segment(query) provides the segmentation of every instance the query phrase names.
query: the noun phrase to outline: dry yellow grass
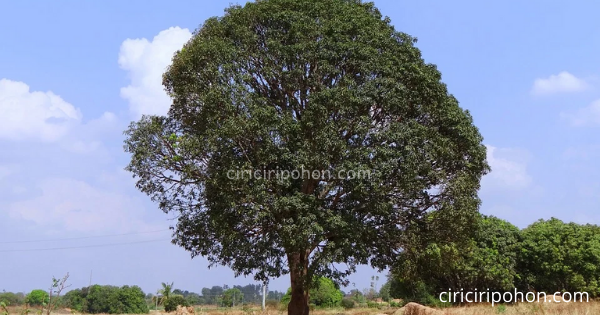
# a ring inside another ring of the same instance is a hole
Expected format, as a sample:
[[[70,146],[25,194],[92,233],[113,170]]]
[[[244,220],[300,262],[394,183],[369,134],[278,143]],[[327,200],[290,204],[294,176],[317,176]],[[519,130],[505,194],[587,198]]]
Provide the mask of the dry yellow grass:
[[[493,307],[490,305],[471,305],[463,307],[455,307],[441,310],[436,314],[449,315],[491,315],[504,314],[508,315],[525,314],[535,315],[539,314],[548,315],[600,315],[600,302],[583,302],[581,303],[522,303],[517,305],[497,306]],[[377,309],[370,308],[346,310],[339,308],[332,309],[323,309],[311,311],[311,315],[429,315],[426,313],[403,313],[395,308]],[[287,311],[270,309],[263,312],[258,308],[244,309],[224,309],[196,308],[195,315],[286,315]],[[149,315],[173,315],[176,313],[166,313],[158,311],[151,311]],[[9,308],[10,315],[18,315],[21,313],[19,308]],[[57,315],[66,315],[71,313],[64,310],[52,314]],[[28,315],[36,315],[35,311]]]

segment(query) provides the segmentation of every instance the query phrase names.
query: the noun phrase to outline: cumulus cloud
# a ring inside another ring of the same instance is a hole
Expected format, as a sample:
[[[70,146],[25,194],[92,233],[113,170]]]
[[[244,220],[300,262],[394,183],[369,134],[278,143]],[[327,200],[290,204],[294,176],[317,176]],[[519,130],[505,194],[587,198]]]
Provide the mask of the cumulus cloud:
[[[0,79],[0,139],[12,140],[15,141],[27,139],[35,139],[45,141],[54,141],[64,136],[72,125],[78,123],[81,119],[81,114],[79,110],[52,92],[47,92],[31,91],[28,85],[22,82],[13,81],[6,79]]]
[[[561,117],[569,122],[572,126],[581,126],[600,125],[600,100],[596,100],[586,107],[580,109],[574,112],[568,113],[565,112],[561,113]]]
[[[88,155],[93,154],[106,156],[108,153],[101,139],[104,137],[117,134],[120,136],[124,127],[121,125],[116,115],[110,112],[106,112],[98,118],[91,120],[74,128],[73,132],[66,136],[64,141],[61,142],[61,147],[71,152],[84,155]]]
[[[144,114],[151,115],[163,115],[167,113],[171,103],[162,86],[162,75],[170,63],[175,52],[182,48],[192,35],[188,29],[182,29],[178,27],[173,27],[162,31],[150,41],[145,38],[139,39],[126,39],[121,46],[118,60],[120,67],[128,72],[131,81],[130,85],[121,89],[121,96],[128,100],[131,113],[137,118]]]
[[[576,77],[568,72],[564,71],[556,75],[552,75],[547,78],[539,78],[535,80],[530,94],[537,95],[547,95],[559,93],[577,92],[582,91],[588,88],[588,83],[584,80]]]
[[[8,206],[9,215],[14,219],[19,219],[34,222],[36,226],[48,228],[55,227],[65,231],[88,232],[105,232],[109,231],[122,232],[146,231],[158,228],[148,225],[143,219],[143,208],[136,199],[130,196],[104,189],[100,189],[82,181],[65,178],[52,178],[42,181],[39,186],[42,194],[32,199],[15,202]]]
[[[513,189],[520,189],[527,188],[532,184],[532,179],[527,170],[527,166],[529,158],[527,153],[521,150],[506,148],[498,148],[490,145],[486,145],[487,149],[487,160],[492,169],[490,173],[483,178],[482,183],[482,187],[493,187]]]

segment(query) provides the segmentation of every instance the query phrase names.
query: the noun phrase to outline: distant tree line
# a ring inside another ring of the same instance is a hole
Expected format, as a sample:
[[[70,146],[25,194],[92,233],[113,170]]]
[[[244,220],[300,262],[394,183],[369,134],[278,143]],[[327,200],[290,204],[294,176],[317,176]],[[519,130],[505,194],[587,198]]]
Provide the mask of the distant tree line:
[[[392,269],[388,282],[385,286],[390,297],[427,304],[440,304],[439,294],[450,290],[485,291],[512,292],[516,289],[522,292],[536,291],[551,294],[558,292],[587,292],[591,298],[600,296],[600,227],[596,225],[569,223],[553,218],[549,220],[540,220],[521,230],[508,222],[492,216],[481,215],[474,233],[463,241],[446,241],[433,231],[412,231],[407,238],[406,250],[400,253],[397,264]]]
[[[246,304],[260,304],[262,300],[262,285],[250,284],[245,286],[235,285],[231,287],[227,285],[208,288],[203,288],[200,293],[192,292],[187,290],[173,289],[173,284],[163,284],[163,288],[157,294],[145,293],[139,286],[123,286],[123,287],[95,285],[69,291],[58,299],[57,307],[67,308],[84,313],[95,314],[103,313],[112,314],[138,314],[147,313],[156,307],[169,311],[175,309],[177,305],[215,305],[228,307]],[[37,289],[27,293],[0,292],[0,301],[10,306],[25,306],[34,307],[46,305],[49,300],[49,293],[44,290]],[[272,304],[278,304],[284,295],[284,292],[274,291],[268,291],[266,299]]]

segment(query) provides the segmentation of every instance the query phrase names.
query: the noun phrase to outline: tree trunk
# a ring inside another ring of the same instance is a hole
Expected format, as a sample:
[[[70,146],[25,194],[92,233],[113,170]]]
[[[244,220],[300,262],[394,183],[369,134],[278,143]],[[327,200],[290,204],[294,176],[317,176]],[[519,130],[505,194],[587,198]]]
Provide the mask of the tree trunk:
[[[307,286],[308,262],[309,250],[301,253],[293,253],[288,255],[288,260],[290,269],[291,289],[291,299],[288,305],[288,315],[309,315],[309,291]]]

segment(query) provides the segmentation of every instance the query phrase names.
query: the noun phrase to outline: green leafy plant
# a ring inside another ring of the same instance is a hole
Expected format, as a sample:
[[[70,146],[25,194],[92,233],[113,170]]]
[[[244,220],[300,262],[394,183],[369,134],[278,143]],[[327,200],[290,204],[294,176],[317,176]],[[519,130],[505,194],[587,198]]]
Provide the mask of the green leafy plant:
[[[26,297],[26,303],[33,306],[45,306],[49,301],[49,295],[46,291],[38,289],[35,289],[30,292]]]
[[[9,313],[7,307],[7,303],[3,302],[5,301],[0,301],[0,315],[8,315]]]
[[[348,298],[343,298],[341,302],[341,306],[345,309],[350,309],[354,308],[355,304],[355,303],[352,299]]]
[[[502,304],[501,304],[497,306],[496,311],[498,314],[502,314],[506,312],[506,306]]]
[[[164,303],[164,310],[167,312],[172,312],[176,310],[178,305],[179,306],[185,306],[185,307],[189,306],[189,305],[186,299],[181,295],[171,295]]]
[[[46,315],[51,315],[51,312],[56,309],[60,300],[60,296],[63,290],[71,286],[66,283],[69,277],[69,273],[67,273],[62,279],[58,279],[53,277],[51,286],[49,290],[47,306]]]

